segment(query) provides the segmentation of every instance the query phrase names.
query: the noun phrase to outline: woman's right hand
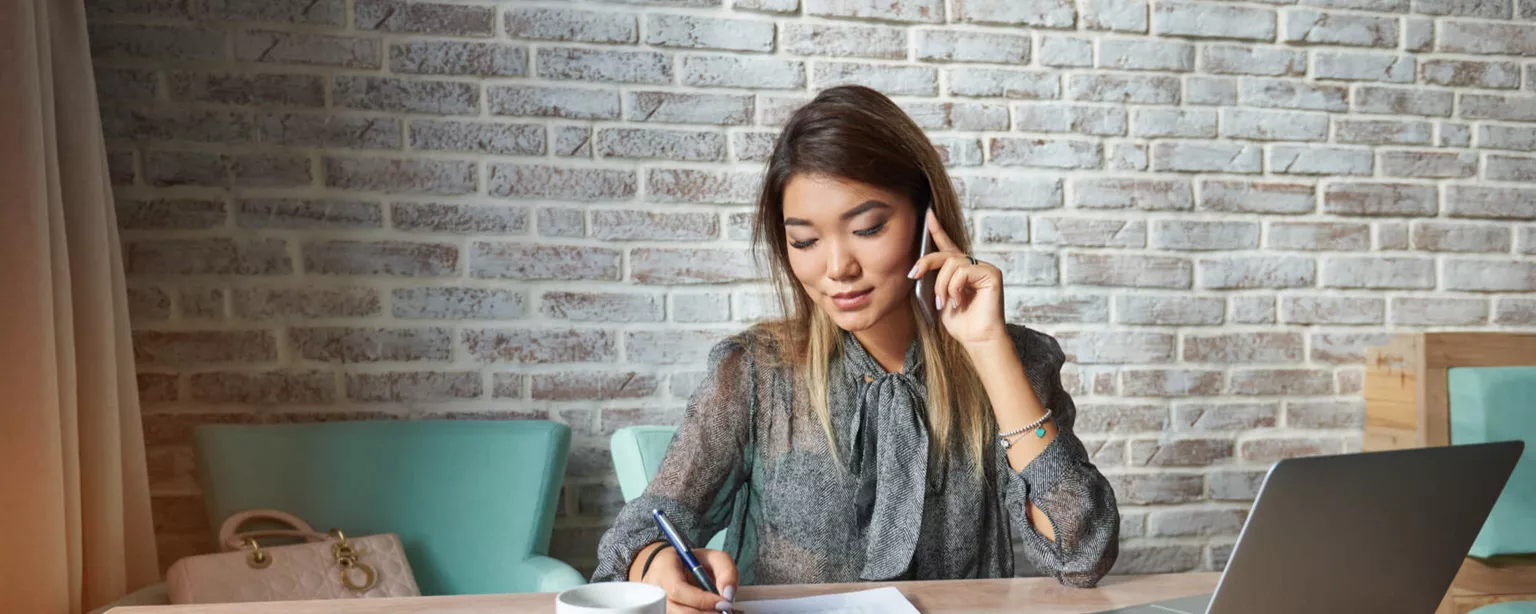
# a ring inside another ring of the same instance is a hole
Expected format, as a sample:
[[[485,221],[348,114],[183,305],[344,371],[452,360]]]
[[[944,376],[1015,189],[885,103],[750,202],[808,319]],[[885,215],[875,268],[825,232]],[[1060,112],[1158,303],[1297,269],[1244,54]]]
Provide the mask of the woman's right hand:
[[[683,563],[681,557],[672,552],[660,552],[652,561],[648,570],[640,578],[645,560],[651,556],[652,550],[663,546],[657,543],[640,550],[631,569],[631,580],[656,585],[667,593],[667,614],[708,614],[724,611],[730,611],[738,581],[738,571],[730,556],[722,551],[706,549],[694,549],[694,554],[712,579],[720,594],[707,592],[695,584],[693,574]]]

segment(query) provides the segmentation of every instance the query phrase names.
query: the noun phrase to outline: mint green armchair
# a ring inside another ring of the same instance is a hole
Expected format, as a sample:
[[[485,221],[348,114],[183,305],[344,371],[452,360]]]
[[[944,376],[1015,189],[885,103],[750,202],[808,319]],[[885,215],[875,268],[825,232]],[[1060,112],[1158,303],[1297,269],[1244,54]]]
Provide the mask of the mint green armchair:
[[[1471,556],[1484,558],[1502,555],[1536,553],[1536,469],[1536,423],[1536,366],[1501,366],[1497,367],[1452,367],[1447,372],[1450,419],[1450,437],[1452,445],[1518,439],[1526,442],[1527,450],[1520,460],[1469,552]]]
[[[293,513],[322,531],[335,527],[356,535],[391,532],[399,535],[423,595],[508,593],[557,591],[586,583],[579,571],[546,555],[571,440],[568,426],[546,421],[407,421],[401,420],[253,426],[227,425],[198,427],[194,432],[194,444],[210,520],[214,528],[234,512],[254,508],[273,508]]]
[[[657,472],[668,446],[676,431],[676,427],[664,426],[636,426],[622,428],[615,432],[611,439],[611,453],[624,501],[629,502],[640,496]],[[708,540],[707,549],[723,550],[727,531],[722,531]]]

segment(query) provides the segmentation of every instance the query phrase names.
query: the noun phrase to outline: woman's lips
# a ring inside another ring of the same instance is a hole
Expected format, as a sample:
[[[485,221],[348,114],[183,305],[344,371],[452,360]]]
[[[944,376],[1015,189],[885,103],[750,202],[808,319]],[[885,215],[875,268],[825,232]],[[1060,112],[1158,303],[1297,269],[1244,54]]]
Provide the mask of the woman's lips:
[[[846,292],[830,295],[831,300],[835,306],[842,310],[852,310],[860,308],[868,304],[872,296],[872,289],[866,289],[866,290],[854,292]]]

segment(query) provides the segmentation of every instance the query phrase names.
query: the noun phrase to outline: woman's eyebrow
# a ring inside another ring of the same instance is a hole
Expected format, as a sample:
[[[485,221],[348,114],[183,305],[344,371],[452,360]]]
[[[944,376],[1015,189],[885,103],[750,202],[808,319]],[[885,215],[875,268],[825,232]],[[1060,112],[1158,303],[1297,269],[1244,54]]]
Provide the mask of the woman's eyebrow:
[[[890,205],[878,200],[868,200],[850,209],[842,214],[840,218],[846,221],[859,215],[874,209],[891,209]],[[807,220],[793,217],[784,219],[785,226],[809,226],[812,224]]]

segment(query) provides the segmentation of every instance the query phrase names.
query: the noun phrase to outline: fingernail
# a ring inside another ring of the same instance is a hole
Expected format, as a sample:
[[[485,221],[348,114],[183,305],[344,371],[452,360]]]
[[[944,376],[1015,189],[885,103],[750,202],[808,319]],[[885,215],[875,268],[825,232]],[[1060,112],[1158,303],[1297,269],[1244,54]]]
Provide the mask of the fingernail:
[[[725,587],[722,594],[728,602],[734,602],[734,596],[736,588],[734,585]]]
[[[917,277],[919,265],[915,265],[908,274],[908,279],[914,279]]]
[[[936,310],[942,310],[944,303],[942,297],[936,297]]]
[[[714,605],[716,606],[713,608],[718,611],[725,612],[730,612],[731,608],[731,603],[726,601],[721,601]]]

